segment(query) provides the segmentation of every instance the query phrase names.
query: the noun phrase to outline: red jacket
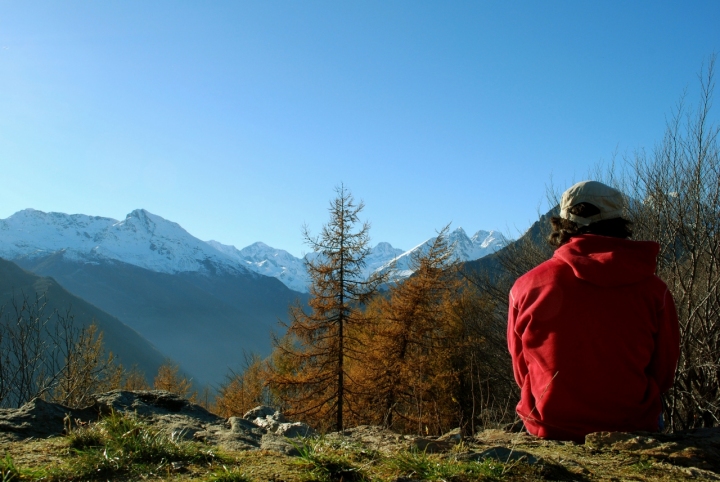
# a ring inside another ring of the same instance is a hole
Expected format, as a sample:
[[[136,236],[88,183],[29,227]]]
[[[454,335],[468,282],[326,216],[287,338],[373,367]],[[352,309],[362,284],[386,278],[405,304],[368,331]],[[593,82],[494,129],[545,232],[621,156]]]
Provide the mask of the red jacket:
[[[671,389],[679,353],[679,330],[675,305],[665,283],[654,274],[659,245],[653,242],[636,241],[593,235],[580,235],[556,250],[553,257],[519,278],[511,290],[508,326],[508,345],[512,358],[515,378],[521,389],[521,399],[516,409],[530,433],[545,438],[583,442],[586,434],[599,431],[657,431],[661,405],[660,394]]]

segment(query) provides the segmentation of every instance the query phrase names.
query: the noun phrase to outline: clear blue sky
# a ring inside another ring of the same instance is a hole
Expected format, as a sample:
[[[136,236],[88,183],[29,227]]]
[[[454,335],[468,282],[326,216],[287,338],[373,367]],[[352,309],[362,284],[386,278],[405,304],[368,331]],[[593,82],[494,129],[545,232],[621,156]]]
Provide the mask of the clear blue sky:
[[[297,255],[306,250],[300,232],[304,222],[316,233],[328,219],[327,206],[341,181],[366,205],[363,217],[372,223],[371,238],[408,250],[449,222],[468,231],[497,229],[515,234],[535,221],[550,179],[562,188],[584,178],[593,165],[641,148],[651,149],[663,134],[665,120],[685,89],[694,102],[700,65],[720,49],[720,1],[679,2],[647,1],[268,1],[0,1],[0,219],[24,208],[124,218],[132,209],[143,208],[178,223],[196,236],[242,247],[259,240]]]

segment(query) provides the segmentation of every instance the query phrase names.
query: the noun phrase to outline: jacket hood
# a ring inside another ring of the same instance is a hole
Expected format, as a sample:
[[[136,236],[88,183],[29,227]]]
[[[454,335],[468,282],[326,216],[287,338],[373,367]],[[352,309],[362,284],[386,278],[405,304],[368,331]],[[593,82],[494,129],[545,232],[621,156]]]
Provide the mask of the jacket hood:
[[[636,241],[596,235],[586,234],[574,237],[566,244],[557,249],[553,257],[571,266],[576,277],[599,286],[607,287],[627,285],[639,282],[655,274],[659,244],[651,241]]]

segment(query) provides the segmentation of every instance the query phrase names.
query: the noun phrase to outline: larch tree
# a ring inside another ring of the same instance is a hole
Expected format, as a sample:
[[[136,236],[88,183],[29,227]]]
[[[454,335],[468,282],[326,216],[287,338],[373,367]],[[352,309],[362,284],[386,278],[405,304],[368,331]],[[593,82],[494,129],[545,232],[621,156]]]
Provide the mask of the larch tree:
[[[366,423],[380,423],[395,430],[417,432],[439,432],[453,425],[456,410],[454,396],[457,374],[452,365],[452,357],[464,341],[457,328],[451,307],[454,299],[461,290],[461,283],[447,238],[448,227],[444,227],[425,252],[419,253],[412,260],[413,276],[391,287],[388,296],[376,298],[366,312],[372,323],[368,323],[361,336],[367,349],[363,354],[362,363],[355,364],[354,377],[372,381],[362,396],[366,413],[374,414],[375,419],[365,416]]]
[[[290,414],[302,417],[318,426],[328,426],[333,418],[335,430],[343,430],[344,417],[351,399],[353,381],[348,378],[347,359],[356,359],[359,351],[358,340],[352,336],[352,328],[366,320],[361,308],[377,291],[380,284],[386,280],[386,275],[374,274],[366,278],[364,274],[365,261],[370,252],[368,222],[360,222],[359,215],[364,207],[362,202],[356,203],[351,193],[342,185],[336,188],[336,198],[330,202],[330,219],[317,236],[311,235],[307,227],[303,227],[303,235],[307,244],[314,250],[316,256],[307,258],[306,265],[310,278],[308,310],[299,305],[292,307],[286,338],[275,342],[276,360],[282,360],[283,370],[276,367],[269,377],[270,387]]]
[[[265,384],[266,372],[266,363],[256,354],[246,355],[242,372],[230,371],[224,384],[219,387],[213,412],[224,417],[241,416],[249,410],[259,405],[274,405],[275,402],[270,395]]]
[[[181,396],[194,402],[197,397],[197,392],[192,392],[192,382],[180,374],[180,369],[178,364],[168,359],[165,363],[158,368],[158,372],[154,379],[153,386],[155,390],[164,390]]]

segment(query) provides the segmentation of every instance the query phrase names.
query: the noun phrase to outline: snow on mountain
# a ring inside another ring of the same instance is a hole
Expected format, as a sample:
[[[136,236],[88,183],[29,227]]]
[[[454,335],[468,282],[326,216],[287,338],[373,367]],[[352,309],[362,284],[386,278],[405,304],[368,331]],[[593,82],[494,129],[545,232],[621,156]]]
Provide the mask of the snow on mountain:
[[[78,214],[48,213],[31,209],[26,209],[0,221],[0,257],[8,259],[41,257],[61,250],[66,258],[88,262],[97,262],[104,259],[117,260],[157,272],[174,273],[189,271],[204,271],[216,269],[229,272],[249,272],[246,268],[231,257],[189,234],[179,225],[142,209],[133,210],[122,222],[109,218]]]
[[[453,259],[460,262],[475,260],[493,253],[507,244],[507,240],[502,234],[495,231],[478,231],[470,238],[460,226],[448,234],[448,244],[454,247],[453,254]],[[412,265],[412,259],[419,254],[425,254],[437,237],[432,237],[423,243],[410,250],[403,253],[377,268],[377,271],[384,271],[394,268],[394,279],[403,279],[413,274]]]
[[[318,253],[311,252],[303,258],[296,258],[286,251],[273,248],[263,243],[259,242],[239,250],[233,246],[224,245],[216,241],[208,241],[211,246],[241,262],[249,269],[264,275],[276,277],[291,289],[307,293],[310,280],[305,268],[305,259],[314,259]],[[397,248],[386,242],[379,243],[370,250],[363,273],[366,278],[376,271],[383,271],[395,267],[394,279],[403,279],[413,274],[411,260],[416,253],[425,253],[435,238],[431,238],[407,252]],[[494,231],[479,231],[470,238],[461,227],[448,234],[448,242],[454,246],[454,258],[459,261],[468,261],[477,259],[497,251],[508,242],[503,235]]]
[[[207,243],[229,256],[243,263],[245,267],[260,274],[277,278],[294,291],[307,292],[310,280],[305,267],[306,259],[314,259],[318,254],[313,252],[309,253],[303,258],[298,258],[283,250],[273,248],[261,242],[257,242],[249,246],[239,250],[235,247],[222,244],[216,241],[212,240]],[[390,260],[403,253],[402,249],[394,248],[388,243],[381,242],[371,250],[366,260],[366,264],[363,274],[367,276]]]
[[[79,214],[47,213],[31,209],[26,209],[0,221],[0,257],[10,259],[45,257],[60,250],[67,259],[96,263],[104,259],[116,260],[158,272],[168,273],[213,271],[253,273],[277,278],[293,291],[308,292],[309,278],[305,268],[305,259],[313,259],[317,254],[312,252],[298,259],[286,251],[258,242],[241,249],[212,240],[205,242],[192,236],[179,225],[142,209],[133,210],[122,222],[109,218]],[[394,263],[396,280],[412,275],[411,260],[414,254],[426,251],[435,238],[430,239],[410,250],[404,251],[384,242],[378,243],[367,257],[364,275],[368,276],[375,271],[388,270]],[[448,234],[448,241],[455,246],[455,258],[460,261],[474,260],[495,252],[507,243],[503,235],[494,231],[479,231],[470,238],[461,227]]]
[[[239,262],[248,269],[260,274],[277,278],[293,291],[307,292],[309,280],[304,265],[304,259],[295,257],[286,251],[273,248],[261,242],[257,242],[240,250],[234,246],[222,244],[211,239],[207,243],[219,251]]]
[[[367,278],[372,273],[383,266],[391,260],[399,256],[404,253],[404,250],[392,247],[391,243],[381,242],[371,249],[370,255],[366,258],[366,264],[364,274]]]

